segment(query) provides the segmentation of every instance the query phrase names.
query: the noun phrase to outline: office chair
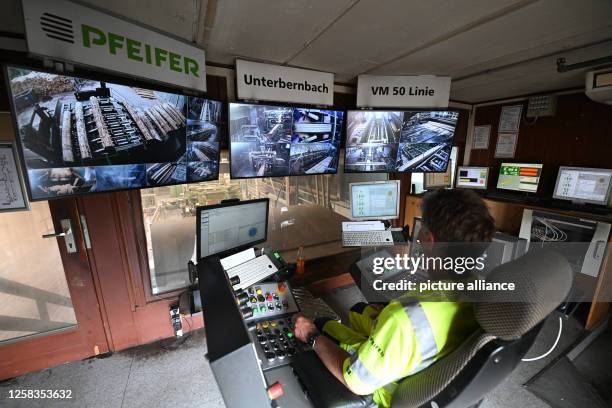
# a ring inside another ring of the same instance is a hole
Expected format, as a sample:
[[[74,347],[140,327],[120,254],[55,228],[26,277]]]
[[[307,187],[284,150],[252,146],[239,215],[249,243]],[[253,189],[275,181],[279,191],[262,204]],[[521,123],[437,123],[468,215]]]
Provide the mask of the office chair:
[[[463,343],[459,348],[422,371],[403,380],[395,391],[392,401],[392,407],[409,408],[434,407],[459,408],[478,407],[486,395],[508,377],[531,347],[545,320],[567,297],[573,282],[572,270],[566,259],[552,251],[538,250],[495,268],[487,278],[487,282],[516,282],[516,291],[505,293],[486,293],[474,305],[476,318],[481,328]]]
[[[567,297],[573,281],[572,270],[567,260],[558,254],[547,250],[530,251],[524,256],[495,268],[487,277],[487,282],[515,282],[515,291],[504,293],[484,293],[474,304],[475,313],[480,329],[466,340],[460,347],[427,368],[401,381],[393,395],[392,406],[402,408],[471,408],[478,407],[486,395],[508,377],[531,347],[545,320]],[[311,401],[315,407],[368,407],[370,400],[365,397],[353,394],[331,375],[318,359],[304,356],[296,361],[299,365],[294,367],[307,387]]]

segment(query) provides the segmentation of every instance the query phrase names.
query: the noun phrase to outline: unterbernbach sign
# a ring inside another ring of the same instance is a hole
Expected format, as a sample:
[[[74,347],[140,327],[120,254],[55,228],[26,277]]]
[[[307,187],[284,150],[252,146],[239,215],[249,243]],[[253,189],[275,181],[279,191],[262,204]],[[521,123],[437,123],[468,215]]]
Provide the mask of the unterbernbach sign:
[[[22,0],[25,21],[28,49],[31,53],[113,71],[195,90],[206,91],[205,60],[204,50],[181,41],[82,5],[65,0]]]

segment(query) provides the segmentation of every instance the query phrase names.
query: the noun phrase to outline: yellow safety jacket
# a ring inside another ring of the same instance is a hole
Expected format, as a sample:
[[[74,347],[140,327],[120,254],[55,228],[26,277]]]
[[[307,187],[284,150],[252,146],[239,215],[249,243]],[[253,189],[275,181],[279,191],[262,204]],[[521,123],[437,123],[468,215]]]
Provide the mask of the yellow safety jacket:
[[[367,306],[360,312],[352,310],[349,315],[351,328],[334,321],[328,321],[323,327],[323,332],[338,341],[341,347],[351,355],[343,364],[344,379],[352,391],[361,395],[373,394],[373,400],[380,407],[390,407],[393,393],[399,380],[420,371],[455,349],[477,329],[478,325],[473,314],[472,304],[457,302],[416,302],[403,297],[392,302],[379,313],[371,306]]]

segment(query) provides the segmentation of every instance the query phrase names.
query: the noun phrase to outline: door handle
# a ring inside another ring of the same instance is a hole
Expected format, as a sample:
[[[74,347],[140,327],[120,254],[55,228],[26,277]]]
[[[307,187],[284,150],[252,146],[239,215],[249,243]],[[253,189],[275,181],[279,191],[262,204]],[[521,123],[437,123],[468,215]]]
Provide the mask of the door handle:
[[[78,250],[72,230],[72,223],[70,219],[61,219],[60,224],[63,232],[48,233],[41,236],[45,239],[63,237],[66,247],[67,253],[74,253],[78,252]]]
[[[44,234],[43,233],[42,238],[46,239],[60,237],[66,236],[66,233],[64,232],[60,232],[62,233],[52,233]]]

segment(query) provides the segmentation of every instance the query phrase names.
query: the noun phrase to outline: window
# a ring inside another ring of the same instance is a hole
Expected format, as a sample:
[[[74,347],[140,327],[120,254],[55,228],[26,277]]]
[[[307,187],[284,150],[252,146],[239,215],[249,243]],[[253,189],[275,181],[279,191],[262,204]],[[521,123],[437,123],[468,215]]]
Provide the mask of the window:
[[[340,248],[340,221],[349,216],[350,210],[348,184],[352,182],[388,179],[387,174],[343,173],[342,153],[338,174],[332,175],[301,176],[235,180],[230,179],[227,152],[222,152],[219,181],[146,189],[140,190],[152,292],[154,295],[182,288],[188,286],[187,262],[194,257],[195,245],[195,210],[197,206],[213,204],[229,198],[249,199],[266,197],[270,199],[270,219],[267,245],[282,251],[292,252],[303,245],[314,256],[332,254]]]
[[[411,184],[414,185],[414,194],[419,194],[424,192],[424,173],[418,172],[420,173],[413,173],[411,179]],[[451,151],[451,155],[449,163],[449,166],[451,166],[451,186],[455,186],[455,175],[457,166],[458,146],[453,146]]]

